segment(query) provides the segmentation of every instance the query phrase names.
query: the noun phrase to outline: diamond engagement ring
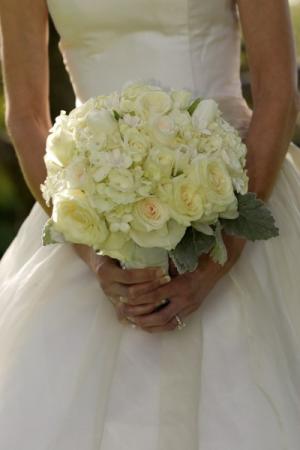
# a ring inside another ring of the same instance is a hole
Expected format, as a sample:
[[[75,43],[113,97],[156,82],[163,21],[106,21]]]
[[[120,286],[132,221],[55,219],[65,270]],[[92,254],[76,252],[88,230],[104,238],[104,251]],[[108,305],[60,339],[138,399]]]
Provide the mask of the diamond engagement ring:
[[[186,323],[181,320],[181,318],[177,315],[175,315],[175,318],[177,322],[177,328],[178,330],[182,330],[186,325]]]

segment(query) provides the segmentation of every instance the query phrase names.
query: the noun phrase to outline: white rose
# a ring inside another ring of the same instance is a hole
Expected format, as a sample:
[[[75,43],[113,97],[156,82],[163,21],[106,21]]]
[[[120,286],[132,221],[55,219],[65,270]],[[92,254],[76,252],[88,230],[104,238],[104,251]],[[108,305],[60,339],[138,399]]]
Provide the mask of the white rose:
[[[69,191],[65,191],[53,197],[53,212],[52,216],[56,230],[63,234],[66,240],[73,243],[79,243],[91,246],[94,248],[98,248],[108,235],[107,227],[104,219],[95,212],[89,205],[84,194],[79,190],[71,190]]]
[[[193,130],[192,125],[192,119],[190,115],[187,111],[182,111],[175,109],[173,109],[169,114],[169,118],[170,116],[181,131]]]
[[[180,223],[185,225],[189,225],[191,221],[197,221],[202,217],[203,213],[203,195],[200,188],[199,184],[195,184],[189,180],[185,177],[180,176],[173,179],[173,191],[172,214],[174,218]]]
[[[71,123],[75,123],[84,119],[88,113],[89,112],[93,110],[96,106],[96,99],[92,98],[90,98],[90,99],[74,108],[69,114],[69,118]]]
[[[170,95],[163,91],[156,91],[146,92],[137,98],[135,106],[135,109],[139,115],[140,114],[143,119],[147,119],[154,115],[158,114],[161,115],[165,114],[171,110],[172,106],[172,101]]]
[[[176,140],[175,140],[178,128],[174,120],[170,116],[166,115],[157,115],[149,119],[149,131],[151,135],[158,143],[166,145],[176,145]]]
[[[149,197],[139,201],[134,205],[132,213],[133,219],[131,223],[131,227],[137,230],[143,231],[147,231],[156,230],[162,228],[169,219],[170,217],[168,206],[164,204],[157,198],[153,197]]]
[[[141,95],[147,92],[155,90],[161,90],[155,86],[146,85],[138,82],[129,82],[123,87],[120,98],[120,109],[121,113],[125,114],[130,112],[135,111],[135,107],[136,99]]]
[[[188,108],[191,102],[192,95],[191,92],[185,90],[181,90],[179,91],[175,90],[171,92],[171,97],[173,101],[173,107],[176,109],[184,110]]]
[[[67,166],[72,159],[74,155],[76,150],[75,145],[72,134],[67,130],[61,127],[59,127],[53,132],[49,134],[47,138],[46,145],[47,158],[58,164],[62,166]]]
[[[192,121],[194,128],[201,132],[206,131],[211,123],[215,120],[218,115],[219,110],[218,105],[214,100],[202,100],[198,105],[194,112],[192,116]]]
[[[189,179],[183,175],[181,175],[174,178],[171,183],[168,184],[159,188],[159,197],[169,205],[171,217],[184,226],[189,226],[192,221],[196,221],[200,219],[204,213],[203,200],[203,194],[199,183],[195,183],[194,180]]]
[[[162,248],[169,251],[175,248],[178,243],[180,242],[184,235],[187,228],[174,220],[170,219],[167,223],[158,230],[146,231],[142,231],[136,230],[132,228],[130,232],[131,237],[139,246],[151,249],[155,247]]]
[[[238,202],[236,196],[231,204],[229,204],[226,209],[219,214],[220,216],[221,217],[227,219],[235,219],[239,216],[238,207]]]
[[[191,169],[191,173],[193,172],[192,178],[196,181],[200,182],[205,196],[205,214],[219,213],[225,211],[230,206],[232,211],[232,205],[236,205],[236,198],[233,189],[232,181],[229,175],[225,165],[221,159],[209,158],[201,158],[197,161],[194,161],[193,168]]]
[[[121,97],[122,97],[129,100],[136,100],[138,96],[142,95],[143,93],[155,90],[161,90],[159,87],[145,84],[143,83],[130,81],[125,84],[122,89],[121,93]]]
[[[103,109],[104,110],[94,110],[89,112],[86,117],[86,121],[87,125],[92,132],[96,138],[98,134],[100,139],[102,139],[103,132],[108,135],[115,133],[118,129],[118,124],[111,112]]]
[[[164,177],[169,178],[171,177],[172,172],[175,162],[175,152],[166,147],[162,147],[158,148],[154,147],[150,152],[144,164],[144,171],[145,177],[149,178],[150,180],[159,181]]]

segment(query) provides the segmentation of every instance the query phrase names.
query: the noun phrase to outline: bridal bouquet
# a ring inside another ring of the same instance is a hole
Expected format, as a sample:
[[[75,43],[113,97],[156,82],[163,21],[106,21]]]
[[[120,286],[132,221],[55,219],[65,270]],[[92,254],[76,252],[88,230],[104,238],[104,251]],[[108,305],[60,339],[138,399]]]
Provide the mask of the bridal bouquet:
[[[71,111],[68,116],[63,110],[51,130],[47,140],[45,159],[47,177],[41,188],[48,206],[52,201],[53,213],[43,229],[43,245],[59,242],[83,243],[90,246],[100,254],[116,258],[128,267],[167,266],[169,256],[173,260],[179,272],[192,271],[197,267],[199,255],[207,252],[217,263],[224,264],[228,257],[222,237],[222,232],[252,240],[268,239],[279,234],[272,216],[261,200],[257,199],[255,193],[248,193],[248,179],[245,167],[246,157],[246,148],[236,130],[224,120],[216,102],[209,99],[191,99],[191,92],[174,90],[166,91],[157,86],[133,83],[124,87],[122,91],[93,98]]]

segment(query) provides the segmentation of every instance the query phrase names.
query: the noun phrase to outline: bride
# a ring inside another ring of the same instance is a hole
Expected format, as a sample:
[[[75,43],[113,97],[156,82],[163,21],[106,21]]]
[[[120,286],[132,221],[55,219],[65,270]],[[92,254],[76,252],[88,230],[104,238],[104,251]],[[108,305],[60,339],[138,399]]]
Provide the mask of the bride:
[[[300,319],[299,278],[300,252],[300,175],[292,158],[298,151],[290,143],[296,115],[296,66],[287,0],[153,0],[86,0],[1,0],[0,9],[7,126],[15,147],[24,176],[37,201],[1,261],[0,270],[0,447],[6,450],[298,450],[300,439]],[[226,239],[230,258],[224,268],[203,258],[195,272],[179,276],[173,272],[171,279],[153,268],[122,270],[114,260],[96,255],[89,247],[67,244],[42,247],[41,232],[50,211],[45,205],[39,188],[46,175],[43,159],[46,136],[51,125],[49,111],[47,35],[48,10],[61,37],[60,46],[79,104],[90,97],[118,90],[129,80],[155,80],[165,87],[187,88],[197,95],[217,98],[227,119],[240,130],[247,146],[250,189],[268,202],[280,229],[280,237],[266,242],[248,243],[236,238]],[[253,115],[242,98],[239,71],[240,23],[243,30],[250,64],[254,104]],[[187,324],[185,328],[178,327],[176,316]],[[166,297],[170,302],[157,308]]]

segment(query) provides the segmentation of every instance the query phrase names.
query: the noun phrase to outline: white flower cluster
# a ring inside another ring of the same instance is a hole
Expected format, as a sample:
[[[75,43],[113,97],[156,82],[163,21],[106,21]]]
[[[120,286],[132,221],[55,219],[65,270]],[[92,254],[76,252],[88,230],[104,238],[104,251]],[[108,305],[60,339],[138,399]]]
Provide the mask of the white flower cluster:
[[[52,201],[53,209],[52,222],[56,232],[61,233],[68,242],[87,244],[103,254],[128,262],[137,246],[150,248],[155,247],[171,250],[181,241],[187,227],[192,226],[198,230],[209,234],[211,225],[215,225],[219,218],[234,218],[238,216],[236,193],[246,193],[248,188],[248,180],[245,169],[246,148],[236,130],[224,120],[216,102],[212,100],[203,100],[193,104],[190,91],[166,91],[157,86],[134,83],[127,86],[119,93],[92,98],[67,114],[63,111],[56,120],[47,140],[45,160],[48,174],[45,183],[41,186],[44,197],[48,204]]]

